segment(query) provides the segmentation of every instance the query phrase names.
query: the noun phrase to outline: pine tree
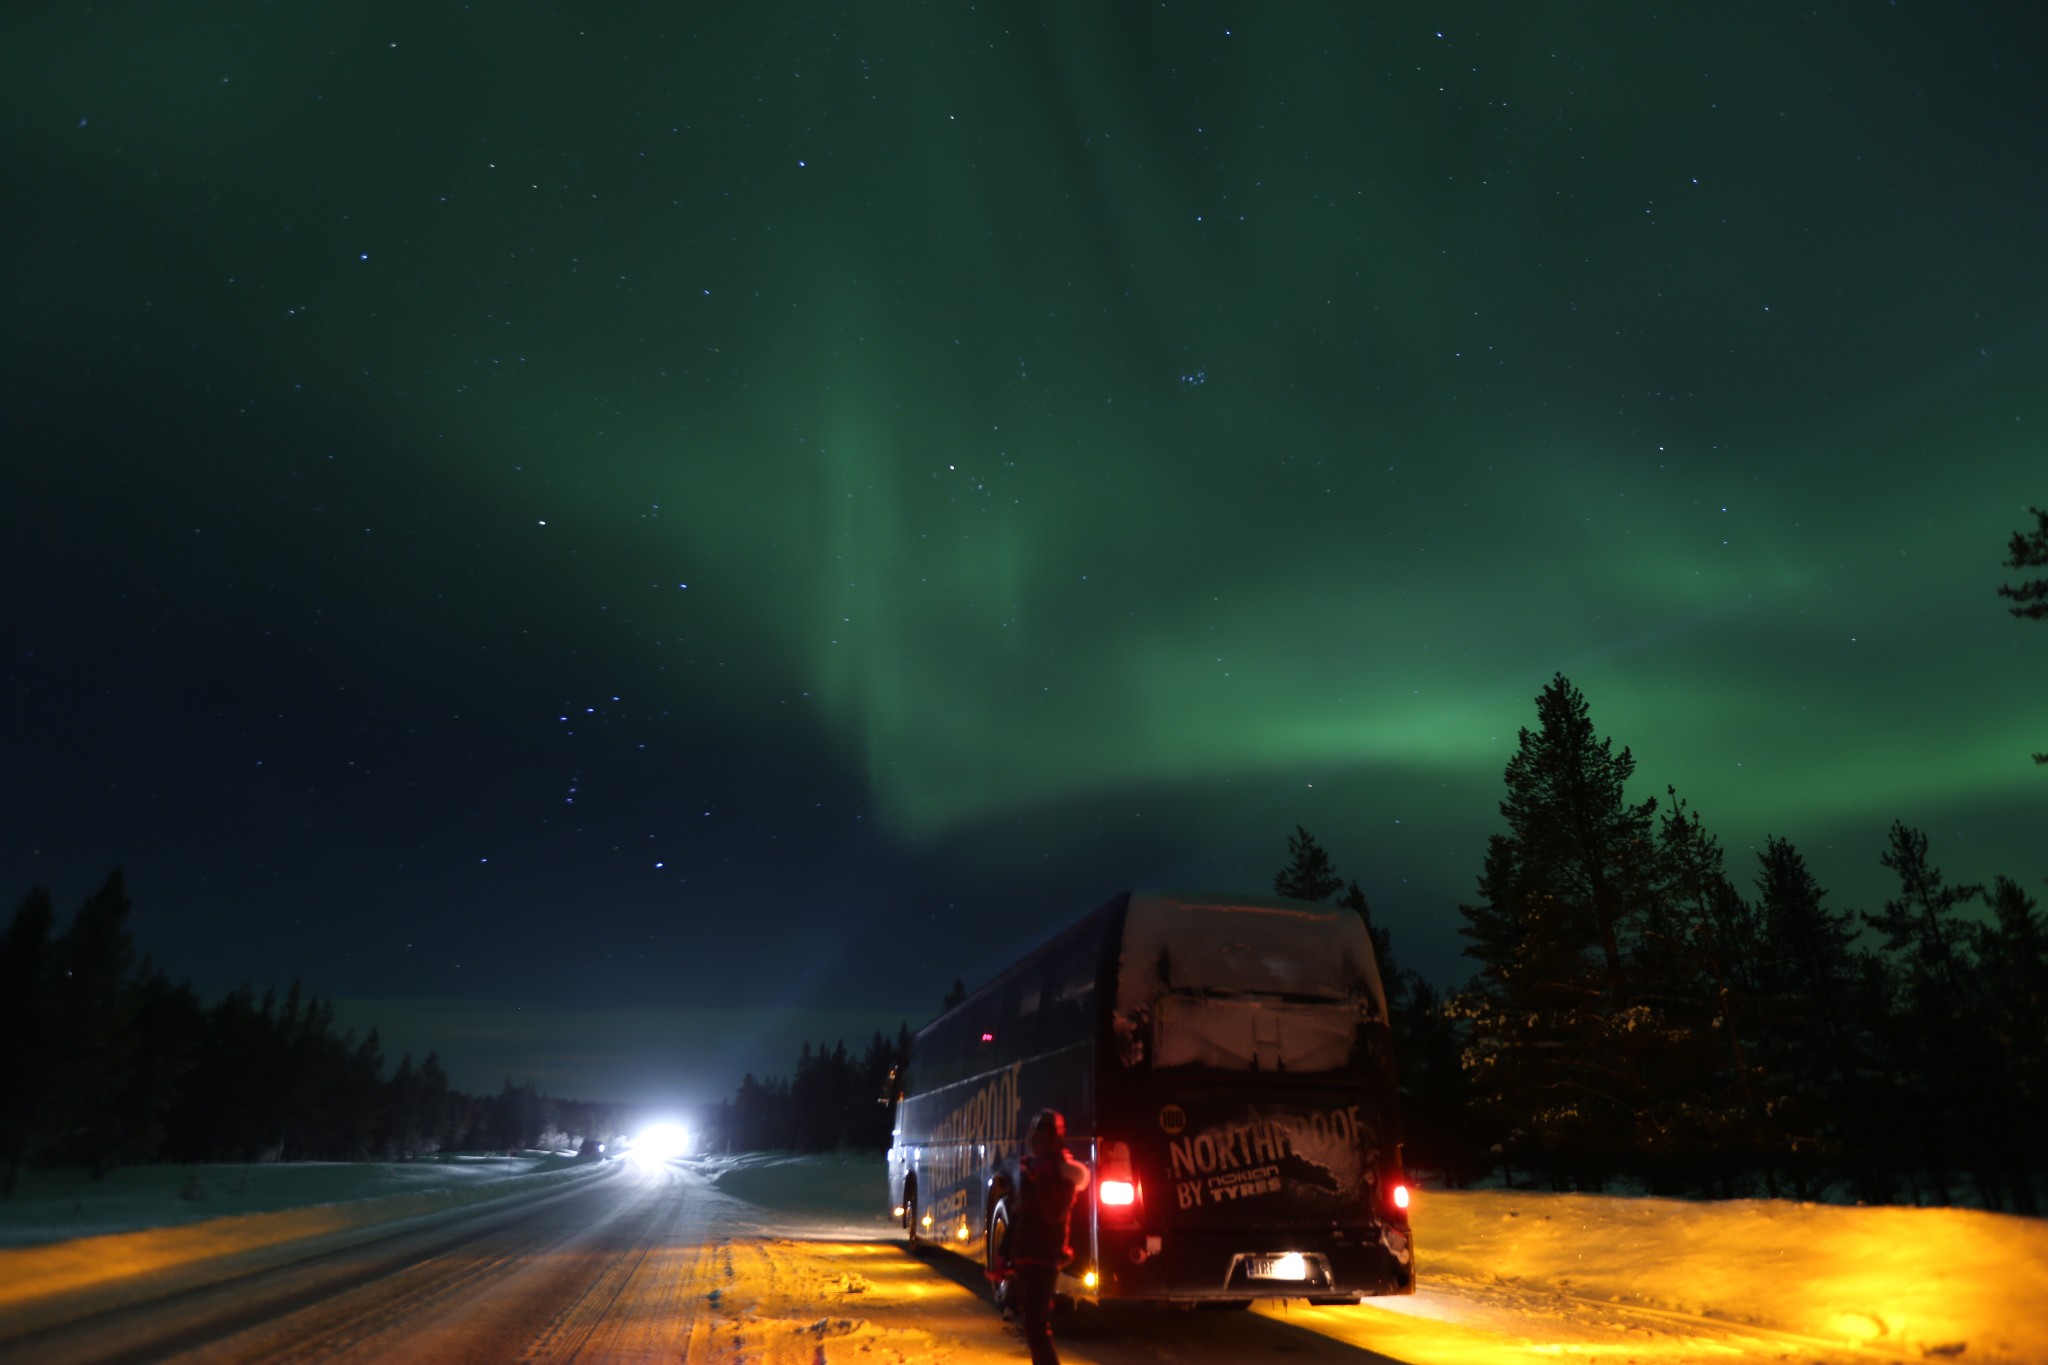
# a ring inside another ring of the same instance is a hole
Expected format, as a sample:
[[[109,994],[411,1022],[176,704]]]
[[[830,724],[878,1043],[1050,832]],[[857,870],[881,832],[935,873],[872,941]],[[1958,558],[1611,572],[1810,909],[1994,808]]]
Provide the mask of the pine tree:
[[[2009,544],[2010,559],[2003,562],[2003,566],[2017,570],[2048,567],[2048,509],[2028,508],[2037,521],[2034,532],[2015,532]],[[1998,594],[2018,604],[2008,609],[2016,617],[2032,620],[2048,620],[2048,575],[2012,585],[2000,585]],[[2048,752],[2037,752],[2031,756],[2036,764],[2048,764]]]
[[[414,1150],[416,1155],[429,1155],[453,1145],[450,1124],[455,1098],[452,1094],[449,1078],[439,1062],[437,1052],[430,1051],[417,1069],[414,1085],[415,1104],[411,1112],[417,1125]]]
[[[56,1090],[60,1064],[54,1048],[32,1045],[28,1040],[55,1039],[57,1027],[53,936],[55,909],[48,890],[34,887],[24,896],[0,942],[0,1037],[8,1041],[0,1047],[0,1174],[0,1197],[12,1198],[22,1166],[61,1131],[65,1122]]]
[[[181,1094],[188,1081],[203,1039],[205,1017],[197,997],[186,984],[174,984],[145,961],[140,975],[127,986],[132,1000],[132,1043],[128,1050],[128,1069],[117,1098],[113,1130],[118,1138],[112,1154],[122,1162],[160,1160]]]
[[[1970,948],[1971,931],[1957,909],[1984,894],[1981,885],[1948,886],[1940,869],[1929,861],[1927,836],[1895,820],[1881,862],[1898,877],[1900,891],[1880,912],[1862,917],[1884,936],[1883,951],[1898,955],[1902,968],[1893,1004],[1907,1088],[1921,1097],[1901,1126],[1913,1137],[1911,1160],[1931,1183],[1933,1202],[1949,1203],[1949,1180],[1958,1159],[1977,1168],[1980,1185],[1987,1176],[1975,1158],[1981,1150],[1985,1063],[1972,1043],[1981,1006]]]
[[[1298,824],[1295,832],[1288,840],[1290,862],[1275,875],[1274,888],[1276,895],[1299,900],[1321,903],[1343,888],[1344,883],[1335,870],[1328,855],[1311,833]]]
[[[2013,1212],[2037,1217],[2041,1210],[2034,1183],[2048,1172],[2040,1136],[2048,1127],[2048,939],[2034,901],[2010,878],[1998,877],[1989,896],[1996,922],[1976,927],[1985,1003],[1986,1050],[1996,1061],[1997,1075],[1986,1097],[1990,1108],[1988,1128]]]
[[[75,1142],[97,1179],[117,1157],[121,1143],[119,1101],[129,1071],[134,1044],[133,1023],[137,1002],[129,986],[136,956],[126,922],[133,909],[119,869],[81,908],[55,945],[57,1033],[49,1040],[61,1059],[58,1093]]]
[[[1763,938],[1772,951],[1759,957],[1758,989],[1765,1009],[1763,1050],[1772,1080],[1766,1101],[1777,1129],[1786,1136],[1782,1158],[1797,1195],[1804,1199],[1825,1176],[1825,1159],[1849,1154],[1863,1125],[1845,1122],[1857,1107],[1864,1069],[1860,1059],[1867,1051],[1852,1006],[1857,969],[1853,949],[1857,936],[1852,911],[1832,911],[1824,903],[1829,893],[1813,878],[1797,848],[1787,840],[1767,835],[1756,882]]]
[[[2002,566],[2018,570],[2048,567],[2048,509],[2028,508],[2037,521],[2033,532],[2015,532],[2009,543],[2010,559],[2002,562]],[[2009,609],[2013,616],[2033,620],[2048,619],[2048,576],[2016,584],[1999,586],[1998,594],[2019,604]]]
[[[1889,847],[1879,860],[1899,878],[1901,892],[1877,914],[1864,914],[1865,922],[1885,935],[1884,950],[1893,953],[1904,953],[1910,980],[1924,990],[1944,993],[1953,1001],[1963,994],[1967,935],[1955,916],[1957,907],[1983,897],[1982,885],[1946,886],[1942,872],[1928,861],[1927,835],[1895,821],[1889,834]]]
[[[1667,786],[1671,802],[1662,815],[1658,837],[1659,869],[1657,894],[1648,901],[1631,957],[1637,998],[1660,1024],[1644,1069],[1648,1094],[1642,1130],[1645,1151],[1673,1174],[1721,1194],[1736,1168],[1753,1164],[1776,1141],[1768,1135],[1753,1054],[1755,999],[1749,982],[1757,938],[1753,912],[1727,880],[1721,848],[1689,805]]]
[[[953,1009],[965,1002],[969,994],[963,980],[956,979],[944,997],[940,1007],[942,1013]]]
[[[1599,1183],[1633,1147],[1643,1096],[1632,1033],[1649,1022],[1629,983],[1623,946],[1642,924],[1652,887],[1654,799],[1631,805],[1624,790],[1635,766],[1631,753],[1595,736],[1584,697],[1560,673],[1537,699],[1539,728],[1520,730],[1517,751],[1506,766],[1507,799],[1499,806],[1509,831],[1490,838],[1476,905],[1461,906],[1468,953],[1481,969],[1456,1006],[1471,1027],[1467,1058],[1481,1102],[1501,1133],[1504,1160],[1524,1153],[1545,1164],[1555,1182]]]
[[[1340,877],[1331,858],[1312,833],[1299,824],[1288,840],[1290,861],[1274,875],[1274,894],[1287,898],[1321,903],[1341,890],[1337,905],[1353,910],[1363,919],[1392,1012],[1405,985],[1394,962],[1390,931],[1375,923],[1365,894],[1355,879],[1347,883]]]
[[[1346,886],[1343,894],[1338,901],[1339,906],[1353,910],[1364,922],[1391,1011],[1396,1009],[1405,989],[1403,975],[1395,963],[1390,931],[1375,922],[1365,895],[1357,882],[1353,879]]]

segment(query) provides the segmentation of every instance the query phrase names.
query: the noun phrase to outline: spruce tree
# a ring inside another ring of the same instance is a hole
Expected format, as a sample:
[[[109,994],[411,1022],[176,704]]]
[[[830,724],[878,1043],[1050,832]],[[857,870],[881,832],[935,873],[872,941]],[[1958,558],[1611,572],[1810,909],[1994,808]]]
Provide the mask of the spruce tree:
[[[450,1080],[438,1059],[437,1052],[430,1051],[420,1064],[415,1077],[416,1107],[414,1111],[418,1125],[418,1154],[431,1154],[453,1145],[450,1127],[458,1097],[452,1094]]]
[[[1870,1050],[1853,1007],[1857,975],[1854,913],[1826,907],[1827,891],[1814,879],[1797,848],[1786,839],[1767,835],[1756,882],[1763,940],[1771,949],[1758,957],[1758,990],[1762,1001],[1765,1069],[1772,1078],[1766,1102],[1784,1142],[1780,1158],[1798,1196],[1805,1199],[1826,1178],[1832,1162],[1856,1158],[1857,1137],[1866,1128],[1850,1118],[1864,1107],[1864,1058]]]
[[[2048,509],[2028,508],[2037,521],[2033,532],[2015,532],[2009,543],[2010,558],[2002,562],[2004,567],[2020,570],[2031,568],[2048,568]],[[2029,620],[2048,620],[2048,575],[2016,584],[1999,586],[1998,594],[2019,604],[2009,608],[2012,615]]]
[[[27,892],[0,940],[0,1036],[9,1041],[0,1048],[0,1168],[0,1198],[12,1198],[22,1166],[62,1129],[66,1121],[56,1091],[61,1063],[53,1047],[35,1045],[31,1040],[56,1040],[58,1027],[53,938],[55,910],[48,890],[38,887]]]
[[[77,912],[70,927],[56,940],[54,958],[58,971],[55,986],[57,1032],[48,1041],[62,1060],[57,1092],[74,1141],[97,1179],[120,1154],[120,1100],[128,1077],[135,1040],[132,1026],[138,1001],[130,985],[136,955],[126,922],[132,910],[121,872],[117,869]]]
[[[1289,862],[1274,874],[1274,894],[1287,898],[1322,903],[1341,890],[1337,904],[1358,914],[1365,924],[1390,1007],[1403,990],[1403,982],[1393,959],[1391,932],[1375,924],[1365,893],[1354,878],[1348,884],[1340,877],[1331,858],[1312,833],[1299,824],[1288,840]]]
[[[1394,960],[1390,931],[1375,922],[1365,895],[1357,882],[1353,880],[1348,882],[1338,904],[1357,913],[1363,921],[1374,952],[1375,959],[1391,1009],[1404,992],[1403,976]]]
[[[1875,914],[1864,913],[1865,921],[1884,935],[1884,951],[1903,954],[1910,980],[1926,990],[1944,993],[1953,1001],[1962,995],[1968,937],[1956,913],[1958,907],[1983,896],[1982,885],[1947,886],[1942,872],[1928,861],[1928,836],[1895,820],[1889,835],[1889,846],[1879,860],[1899,878],[1900,893]]]
[[[2012,1212],[2037,1217],[2042,1209],[2034,1184],[2048,1172],[2040,1134],[2048,1130],[2048,939],[2034,900],[2013,880],[1999,876],[1989,896],[1995,921],[1975,928],[1986,1002],[1984,1047],[1997,1066],[1988,1094],[1988,1131],[1996,1147],[1993,1170],[2000,1174]]]
[[[2018,570],[2048,567],[2048,509],[2029,508],[2036,521],[2034,532],[2015,532],[2009,543],[2010,558],[2002,566]],[[2008,609],[2014,617],[2031,620],[2048,620],[2048,575],[1997,588],[1998,594],[2017,604]],[[2048,752],[2037,752],[2031,756],[2036,764],[2048,764]]]
[[[1893,1006],[1905,1086],[1920,1097],[1902,1125],[1912,1137],[1910,1160],[1930,1183],[1932,1202],[1949,1203],[1949,1182],[1958,1162],[1973,1168],[1983,1183],[1981,1110],[1987,1081],[1986,1063],[1974,1041],[1981,1003],[1970,947],[1972,934],[1958,908],[1983,895],[1981,885],[1948,886],[1940,869],[1929,860],[1927,835],[1895,820],[1881,862],[1897,876],[1900,890],[1877,914],[1864,913],[1865,921],[1884,936],[1883,951],[1897,955],[1902,967]]]
[[[1275,895],[1300,900],[1321,903],[1343,888],[1344,883],[1337,874],[1327,853],[1309,831],[1297,824],[1295,832],[1288,840],[1290,860],[1274,877]]]
[[[1475,905],[1461,906],[1468,954],[1480,963],[1479,973],[1458,1003],[1471,1028],[1467,1057],[1482,1102],[1500,1131],[1504,1159],[1524,1152],[1547,1167],[1554,1182],[1599,1183],[1632,1151],[1643,1095],[1633,1032],[1648,1021],[1632,994],[1623,947],[1642,925],[1653,892],[1655,799],[1631,804],[1624,791],[1635,767],[1631,753],[1595,735],[1584,697],[1560,673],[1537,698],[1538,729],[1522,729],[1504,775],[1508,793],[1500,808],[1509,830],[1490,838]]]
[[[1673,1176],[1720,1194],[1736,1170],[1755,1163],[1774,1144],[1759,1095],[1754,1051],[1755,995],[1751,981],[1757,938],[1753,913],[1726,877],[1722,849],[1687,803],[1667,786],[1671,801],[1660,820],[1658,893],[1649,899],[1631,958],[1638,1002],[1661,1024],[1645,1064],[1646,1108],[1642,1129],[1646,1153]]]

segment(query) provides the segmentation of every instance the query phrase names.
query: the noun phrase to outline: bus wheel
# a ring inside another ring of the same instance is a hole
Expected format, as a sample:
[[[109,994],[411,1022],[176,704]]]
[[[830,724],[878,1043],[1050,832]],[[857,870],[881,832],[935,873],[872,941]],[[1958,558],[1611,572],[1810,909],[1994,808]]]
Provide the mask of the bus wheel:
[[[1007,1317],[1012,1310],[1012,1295],[1013,1277],[1001,1250],[1009,1228],[1009,1217],[1006,1200],[999,1199],[991,1211],[987,1227],[984,1254],[984,1263],[991,1283],[993,1301],[999,1312]]]

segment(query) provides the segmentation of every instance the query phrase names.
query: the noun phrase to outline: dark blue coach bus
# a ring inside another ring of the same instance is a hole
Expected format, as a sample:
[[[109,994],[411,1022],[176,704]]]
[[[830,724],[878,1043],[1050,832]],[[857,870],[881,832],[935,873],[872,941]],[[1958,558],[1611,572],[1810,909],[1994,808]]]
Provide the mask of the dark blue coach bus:
[[[1073,1220],[1076,1261],[1062,1274],[1061,1291],[1074,1297],[1247,1304],[1257,1297],[1304,1297],[1328,1303],[1413,1291],[1413,1260],[1384,991],[1363,919],[1348,909],[1266,898],[1138,892],[1120,894],[1052,938],[919,1032],[897,1091],[896,1125],[888,1162],[891,1199],[910,1239],[995,1264],[1027,1125],[1039,1108],[1056,1107],[1068,1118],[1068,1147],[1095,1177]]]

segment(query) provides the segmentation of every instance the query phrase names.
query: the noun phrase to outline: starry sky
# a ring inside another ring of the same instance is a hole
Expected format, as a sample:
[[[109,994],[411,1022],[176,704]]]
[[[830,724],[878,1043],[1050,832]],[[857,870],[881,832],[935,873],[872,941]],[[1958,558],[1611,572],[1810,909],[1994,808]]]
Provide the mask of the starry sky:
[[[583,1098],[715,1100],[745,1071],[788,1071],[799,1040],[921,1024],[956,976],[973,982],[1058,923],[1133,884],[1265,890],[1299,822],[1362,884],[1406,965],[1462,982],[1457,904],[1470,898],[1516,733],[1559,670],[1638,761],[1637,797],[1679,788],[1749,885],[1766,834],[1792,838],[1839,905],[1875,907],[1889,822],[1922,827],[1952,880],[2048,875],[2044,631],[2004,612],[2004,543],[2048,497],[2047,10],[1975,3],[1498,6],[1454,4],[281,5],[228,3],[9,6],[0,20],[3,493],[0,497],[0,894],[48,884],[65,907],[125,867],[142,947],[205,994],[299,977],[397,1053],[438,1048],[459,1085],[493,1091],[507,1074]]]

